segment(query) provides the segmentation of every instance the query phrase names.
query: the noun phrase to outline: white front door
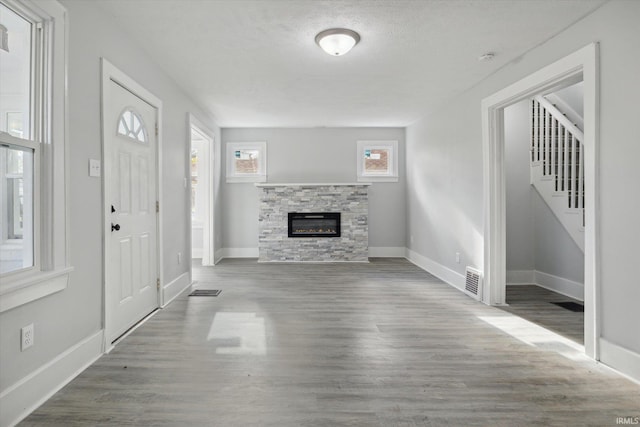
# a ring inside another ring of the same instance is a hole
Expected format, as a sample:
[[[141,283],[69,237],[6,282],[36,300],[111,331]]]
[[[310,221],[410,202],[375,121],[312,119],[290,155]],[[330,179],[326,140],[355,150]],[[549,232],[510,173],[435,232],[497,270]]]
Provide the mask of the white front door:
[[[157,198],[156,167],[157,147],[156,124],[157,111],[154,107],[110,79],[108,86],[104,88],[105,199],[106,215],[106,263],[105,270],[106,292],[106,324],[107,344],[112,342],[158,307],[157,222],[156,202]]]

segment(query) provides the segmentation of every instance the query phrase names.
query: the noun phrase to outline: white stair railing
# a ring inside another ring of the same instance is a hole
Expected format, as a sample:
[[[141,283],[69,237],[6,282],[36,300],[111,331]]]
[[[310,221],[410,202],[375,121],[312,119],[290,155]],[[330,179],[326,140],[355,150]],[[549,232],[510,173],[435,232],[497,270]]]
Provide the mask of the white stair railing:
[[[584,163],[583,132],[552,104],[542,96],[537,96],[531,100],[531,152],[532,184],[538,188],[539,192],[580,246],[579,237],[568,228],[574,227],[566,222],[575,222],[575,220],[564,220],[565,213],[574,218],[579,213],[579,227],[584,228]],[[562,205],[562,210],[553,207],[558,197],[565,198],[566,202]]]

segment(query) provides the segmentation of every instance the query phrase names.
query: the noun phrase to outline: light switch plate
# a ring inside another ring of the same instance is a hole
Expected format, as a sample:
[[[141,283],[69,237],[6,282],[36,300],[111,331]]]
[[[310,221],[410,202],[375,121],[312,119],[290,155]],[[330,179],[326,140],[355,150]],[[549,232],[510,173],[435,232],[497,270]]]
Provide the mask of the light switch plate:
[[[92,177],[100,177],[101,175],[101,164],[100,160],[93,159],[89,159],[89,176]]]

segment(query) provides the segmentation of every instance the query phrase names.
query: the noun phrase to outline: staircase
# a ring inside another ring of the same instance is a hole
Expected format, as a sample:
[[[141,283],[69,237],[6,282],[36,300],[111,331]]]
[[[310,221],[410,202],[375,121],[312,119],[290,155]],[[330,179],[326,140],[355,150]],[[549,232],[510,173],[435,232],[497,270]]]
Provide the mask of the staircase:
[[[574,123],[546,98],[541,96],[536,96],[531,102],[531,183],[545,201],[580,249],[584,252],[584,188],[583,133]]]

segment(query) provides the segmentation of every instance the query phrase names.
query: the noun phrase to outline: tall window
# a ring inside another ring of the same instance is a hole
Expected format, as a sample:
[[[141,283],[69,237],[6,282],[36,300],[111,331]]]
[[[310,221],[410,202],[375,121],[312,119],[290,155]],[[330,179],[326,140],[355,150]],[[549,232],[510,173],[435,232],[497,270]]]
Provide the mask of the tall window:
[[[67,226],[65,180],[65,98],[65,10],[57,1],[0,0],[0,30],[3,34],[0,46],[0,295],[0,312],[61,289],[61,282],[51,285],[53,278],[68,273],[66,244]],[[35,286],[26,293],[28,286]]]

